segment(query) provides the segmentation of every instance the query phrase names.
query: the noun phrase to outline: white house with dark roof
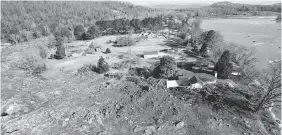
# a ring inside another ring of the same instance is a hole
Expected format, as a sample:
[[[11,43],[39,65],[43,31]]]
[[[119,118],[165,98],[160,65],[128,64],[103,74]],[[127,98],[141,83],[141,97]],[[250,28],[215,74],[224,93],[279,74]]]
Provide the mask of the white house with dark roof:
[[[188,87],[192,89],[201,88],[206,84],[212,84],[216,83],[217,79],[216,77],[205,73],[194,73],[190,71],[180,69],[178,72],[178,80],[167,80],[167,88],[174,87]]]
[[[84,50],[79,50],[71,54],[72,57],[75,57],[86,56],[86,54]]]
[[[144,51],[143,54],[143,58],[152,58],[159,57],[159,52],[157,51]]]
[[[180,76],[179,75],[178,80],[167,80],[167,88],[174,87],[188,87],[192,89],[202,88],[202,87],[204,84],[204,82],[197,77],[195,76],[190,77],[188,76]]]

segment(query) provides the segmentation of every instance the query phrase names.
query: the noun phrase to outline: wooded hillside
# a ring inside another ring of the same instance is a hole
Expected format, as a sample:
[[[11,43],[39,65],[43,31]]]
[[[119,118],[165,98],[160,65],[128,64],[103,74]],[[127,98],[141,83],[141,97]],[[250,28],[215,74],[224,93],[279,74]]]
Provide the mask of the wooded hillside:
[[[1,34],[1,38],[7,38],[8,35],[12,34],[19,35],[20,32],[25,31],[35,31],[39,29],[38,27],[46,28],[47,27],[52,31],[59,25],[63,25],[72,28],[76,25],[80,24],[87,27],[93,24],[99,20],[111,20],[119,18],[126,18],[128,19],[137,18],[141,19],[147,17],[154,16],[159,13],[157,10],[141,6],[137,6],[129,3],[123,2],[105,1],[101,2],[81,1],[77,2],[73,1],[64,2],[60,1],[49,1],[39,2],[33,1],[25,2],[7,1],[5,2],[1,2]]]

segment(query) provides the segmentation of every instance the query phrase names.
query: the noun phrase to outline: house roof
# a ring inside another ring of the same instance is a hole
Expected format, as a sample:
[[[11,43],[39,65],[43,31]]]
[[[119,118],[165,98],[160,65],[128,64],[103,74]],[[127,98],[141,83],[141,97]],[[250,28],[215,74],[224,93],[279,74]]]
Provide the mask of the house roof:
[[[238,87],[238,86],[233,80],[229,79],[217,79],[217,83],[223,83],[227,84],[231,87]]]
[[[217,78],[212,75],[204,73],[196,73],[186,70],[181,69],[181,70],[178,71],[178,75],[180,76],[187,77],[191,78],[191,77],[195,76],[201,80],[205,82],[210,81],[212,81],[217,80],[215,79]]]
[[[144,51],[143,54],[146,55],[152,55],[156,54],[157,56],[158,52],[159,51]]]
[[[203,83],[203,81],[198,78],[199,77],[194,76],[190,79],[189,78],[189,82],[192,84],[197,83]]]
[[[200,84],[204,84],[204,82],[195,76],[194,76],[191,78],[183,76],[179,76],[178,79],[179,80],[167,80],[167,88],[174,87],[184,87],[191,86],[191,84],[200,83]]]
[[[179,85],[179,84],[178,80],[167,80],[167,88],[174,87],[178,87]]]
[[[186,86],[190,85],[190,78],[189,77],[181,76],[180,76],[178,77],[179,81],[179,85],[182,86]]]

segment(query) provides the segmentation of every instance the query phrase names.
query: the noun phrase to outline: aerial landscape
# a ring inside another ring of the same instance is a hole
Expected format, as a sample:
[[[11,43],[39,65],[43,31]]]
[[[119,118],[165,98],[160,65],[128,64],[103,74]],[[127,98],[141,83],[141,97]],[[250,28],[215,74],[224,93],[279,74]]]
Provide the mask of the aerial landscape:
[[[1,1],[1,135],[280,135],[282,126],[281,121],[281,2],[241,3],[230,1],[213,1],[198,3],[186,3],[166,1],[147,1],[141,5],[135,1],[124,1]]]

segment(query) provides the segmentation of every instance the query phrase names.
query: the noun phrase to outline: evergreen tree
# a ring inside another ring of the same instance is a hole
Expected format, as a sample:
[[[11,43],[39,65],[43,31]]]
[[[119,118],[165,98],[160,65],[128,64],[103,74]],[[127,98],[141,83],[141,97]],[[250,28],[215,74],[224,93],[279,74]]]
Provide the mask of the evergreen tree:
[[[97,65],[97,72],[100,73],[104,73],[108,71],[109,71],[109,66],[107,62],[105,61],[103,57],[100,57],[100,58]]]
[[[55,57],[57,59],[61,59],[65,58],[66,54],[65,53],[65,49],[63,45],[59,45],[61,46],[57,46],[57,49]]]
[[[85,34],[85,30],[83,26],[81,25],[77,25],[74,30],[74,34],[76,39],[79,40],[83,40],[83,34]]]
[[[87,39],[93,39],[99,37],[101,34],[101,32],[98,26],[96,25],[91,26],[88,30],[86,35],[87,37]]]
[[[106,54],[111,53],[111,50],[108,48],[107,48],[105,53],[108,53]]]
[[[232,62],[231,64],[230,61],[230,53],[227,49],[226,51],[224,51],[219,60],[216,64],[214,68],[214,71],[218,72],[217,73],[217,77],[220,79],[226,79],[230,78],[233,68]]]

